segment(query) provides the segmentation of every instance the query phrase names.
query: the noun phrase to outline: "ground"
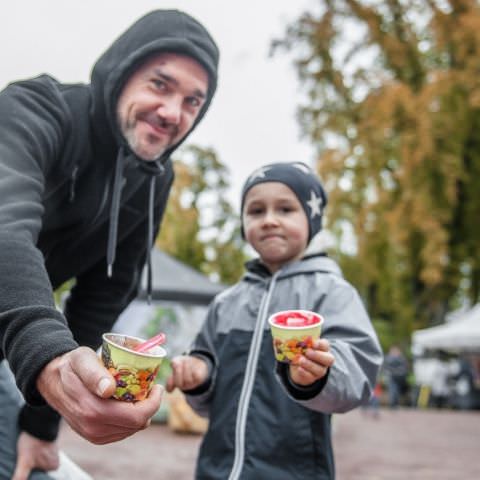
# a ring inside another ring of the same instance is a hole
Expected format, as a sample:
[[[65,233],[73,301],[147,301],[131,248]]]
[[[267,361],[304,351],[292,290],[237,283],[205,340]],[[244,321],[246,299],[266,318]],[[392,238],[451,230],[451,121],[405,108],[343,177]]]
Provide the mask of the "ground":
[[[377,419],[362,410],[356,410],[347,414],[335,415],[333,421],[333,434],[337,475],[337,480],[476,480],[480,478],[479,446],[480,442],[480,411],[463,412],[443,410],[381,409]],[[135,478],[146,480],[168,479],[183,480],[192,480],[197,449],[201,441],[201,435],[176,434],[165,425],[155,424],[149,428],[124,441],[104,446],[95,446],[80,438],[66,426],[62,427],[61,440],[63,450],[97,480],[125,480]]]

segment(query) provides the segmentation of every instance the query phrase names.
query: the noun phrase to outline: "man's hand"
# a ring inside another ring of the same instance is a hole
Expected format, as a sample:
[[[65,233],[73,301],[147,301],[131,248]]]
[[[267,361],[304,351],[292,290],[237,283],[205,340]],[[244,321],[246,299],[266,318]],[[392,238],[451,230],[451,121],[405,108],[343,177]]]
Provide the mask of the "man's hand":
[[[171,360],[172,374],[168,379],[166,385],[167,392],[173,391],[176,387],[182,390],[190,390],[202,384],[207,380],[208,372],[208,367],[205,361],[197,357],[191,356],[178,356]]]
[[[307,386],[322,378],[326,375],[328,368],[332,366],[334,362],[334,357],[330,351],[330,347],[328,341],[324,339],[319,339],[314,342],[313,348],[306,350],[305,355],[300,356],[300,359],[295,364],[291,364],[289,372],[291,380],[295,383],[302,386]]]
[[[56,470],[59,466],[59,454],[57,442],[50,442],[38,439],[25,432],[21,432],[18,438],[17,445],[17,459],[16,468],[11,480],[27,480],[32,470],[37,468],[45,471]]]
[[[104,444],[121,440],[147,427],[160,405],[162,389],[158,384],[153,387],[147,399],[134,403],[118,401],[110,398],[115,389],[115,381],[93,350],[85,347],[80,347],[52,360],[41,372],[37,380],[37,388],[46,401],[58,412],[77,433],[94,444]]]

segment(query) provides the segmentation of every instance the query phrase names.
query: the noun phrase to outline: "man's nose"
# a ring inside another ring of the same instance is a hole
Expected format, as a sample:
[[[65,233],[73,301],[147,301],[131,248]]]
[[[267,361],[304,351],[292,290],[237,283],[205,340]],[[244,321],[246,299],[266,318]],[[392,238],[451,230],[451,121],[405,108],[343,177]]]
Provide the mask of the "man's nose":
[[[157,108],[157,112],[160,117],[169,124],[178,125],[180,121],[182,109],[182,100],[175,96],[171,96],[163,101],[161,105]]]

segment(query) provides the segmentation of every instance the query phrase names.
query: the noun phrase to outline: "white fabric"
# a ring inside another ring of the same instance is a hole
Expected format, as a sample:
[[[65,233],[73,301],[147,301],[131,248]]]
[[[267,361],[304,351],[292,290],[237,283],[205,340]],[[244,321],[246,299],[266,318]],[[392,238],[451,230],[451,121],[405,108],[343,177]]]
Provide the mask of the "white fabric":
[[[462,315],[457,316],[457,318],[443,325],[415,331],[412,336],[413,344],[413,348],[429,349],[450,351],[454,353],[469,352],[480,352],[480,304],[477,305]]]
[[[55,480],[95,480],[83,470],[76,464],[64,453],[60,450],[60,465],[57,470],[48,472],[50,477]]]

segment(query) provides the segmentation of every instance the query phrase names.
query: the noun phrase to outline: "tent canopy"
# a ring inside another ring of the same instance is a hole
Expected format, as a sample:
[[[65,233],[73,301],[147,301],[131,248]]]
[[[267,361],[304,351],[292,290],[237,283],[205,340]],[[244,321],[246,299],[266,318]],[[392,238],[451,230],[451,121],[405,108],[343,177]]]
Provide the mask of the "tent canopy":
[[[454,353],[469,353],[480,352],[480,304],[478,304],[462,315],[457,315],[455,319],[443,325],[415,331],[412,337],[414,349],[419,347],[425,350],[442,350]]]
[[[153,271],[152,286],[152,300],[161,300],[176,301],[195,304],[206,305],[210,303],[214,296],[226,288],[225,285],[212,282],[208,277],[156,248],[152,249],[152,267]],[[147,272],[145,267],[142,276],[142,280],[139,298],[146,298],[147,282]]]

